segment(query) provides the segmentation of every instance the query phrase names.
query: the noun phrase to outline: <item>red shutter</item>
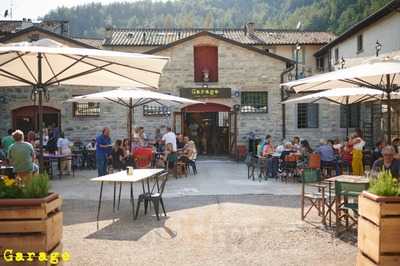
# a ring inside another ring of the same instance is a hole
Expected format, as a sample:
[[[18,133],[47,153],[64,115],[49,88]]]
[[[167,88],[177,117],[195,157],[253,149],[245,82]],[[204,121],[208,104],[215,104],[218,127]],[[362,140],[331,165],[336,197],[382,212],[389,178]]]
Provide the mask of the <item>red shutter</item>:
[[[218,47],[212,46],[199,46],[194,48],[194,72],[195,82],[203,82],[203,72],[206,68],[209,72],[209,82],[218,82]]]

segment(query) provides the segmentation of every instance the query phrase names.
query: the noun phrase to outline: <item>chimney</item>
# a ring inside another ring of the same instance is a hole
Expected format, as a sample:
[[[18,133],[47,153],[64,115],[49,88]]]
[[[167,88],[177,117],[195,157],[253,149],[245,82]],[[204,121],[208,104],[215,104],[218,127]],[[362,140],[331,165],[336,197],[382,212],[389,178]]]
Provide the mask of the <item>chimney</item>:
[[[106,26],[105,29],[105,42],[108,43],[111,41],[112,37],[112,33],[113,29],[112,26]]]
[[[255,23],[253,22],[248,22],[247,24],[246,22],[245,29],[245,34],[246,36],[250,36],[254,34],[255,30]]]
[[[19,27],[17,27],[17,30],[22,30],[29,27],[33,26],[33,24],[31,20],[26,18],[23,18]]]

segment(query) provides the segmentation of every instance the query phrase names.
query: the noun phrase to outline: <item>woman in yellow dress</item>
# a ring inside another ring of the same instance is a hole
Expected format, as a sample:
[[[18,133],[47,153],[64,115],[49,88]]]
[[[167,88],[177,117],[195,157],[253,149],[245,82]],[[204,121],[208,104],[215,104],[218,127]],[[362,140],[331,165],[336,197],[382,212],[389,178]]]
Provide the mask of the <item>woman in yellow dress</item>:
[[[364,175],[363,158],[363,149],[365,145],[365,141],[362,138],[360,134],[354,133],[351,138],[351,142],[353,146],[352,155],[352,173],[353,175],[362,176]]]

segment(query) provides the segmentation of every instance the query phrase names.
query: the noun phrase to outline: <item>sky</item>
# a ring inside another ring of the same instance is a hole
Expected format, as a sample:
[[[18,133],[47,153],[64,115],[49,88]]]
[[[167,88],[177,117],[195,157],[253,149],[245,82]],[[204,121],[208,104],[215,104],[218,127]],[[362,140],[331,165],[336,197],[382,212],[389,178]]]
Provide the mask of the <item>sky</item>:
[[[43,16],[53,9],[63,6],[70,7],[75,6],[81,4],[85,4],[93,2],[98,2],[104,4],[108,4],[114,2],[133,2],[138,0],[126,0],[122,1],[114,0],[0,0],[0,20],[7,19],[11,19],[9,16],[5,18],[3,17],[5,10],[9,10],[12,5],[12,19],[18,20],[24,18],[29,18],[33,20],[37,20],[37,18]]]

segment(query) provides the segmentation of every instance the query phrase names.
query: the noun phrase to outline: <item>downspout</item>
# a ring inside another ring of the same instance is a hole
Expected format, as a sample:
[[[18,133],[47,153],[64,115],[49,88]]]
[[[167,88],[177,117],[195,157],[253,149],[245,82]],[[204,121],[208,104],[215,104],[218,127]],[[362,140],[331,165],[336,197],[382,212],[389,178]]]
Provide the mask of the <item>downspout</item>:
[[[286,108],[285,104],[281,104],[282,112],[282,138],[285,139],[286,137]],[[284,76],[290,72],[294,69],[295,65],[291,63],[287,68],[287,69],[280,74],[280,80],[281,84],[284,83]],[[284,89],[281,85],[281,102],[286,100],[285,95]]]

